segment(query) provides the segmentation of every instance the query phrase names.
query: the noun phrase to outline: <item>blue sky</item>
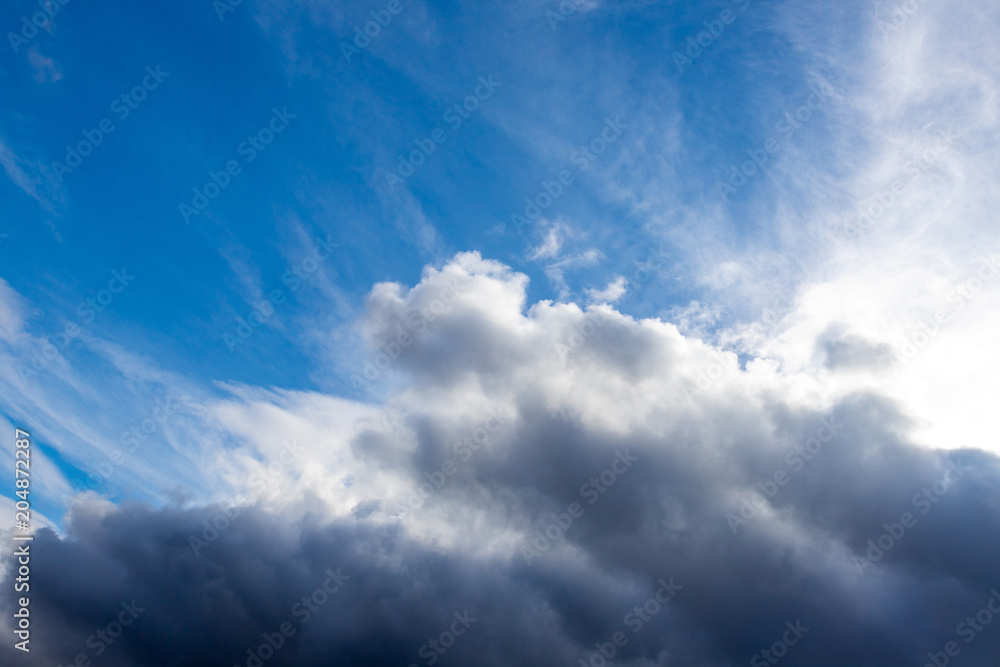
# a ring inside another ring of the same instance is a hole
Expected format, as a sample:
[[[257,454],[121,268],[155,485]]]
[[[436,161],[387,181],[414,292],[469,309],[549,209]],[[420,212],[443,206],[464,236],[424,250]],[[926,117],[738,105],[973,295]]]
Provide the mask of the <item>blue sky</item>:
[[[800,65],[783,53],[794,48],[777,37],[748,41],[775,20],[773,8],[733,2],[736,21],[682,74],[670,56],[728,5],[655,5],[576,12],[552,29],[541,6],[510,12],[497,3],[473,7],[404,5],[404,10],[350,64],[338,51],[369,12],[364,8],[238,6],[221,19],[208,3],[154,10],[125,4],[84,12],[68,4],[55,21],[52,33],[37,36],[4,66],[10,88],[25,92],[5,106],[5,147],[32,169],[34,197],[9,179],[3,184],[11,237],[5,262],[14,289],[44,306],[39,333],[73,317],[76,304],[106,283],[111,270],[126,265],[137,280],[93,326],[144,339],[203,381],[222,377],[245,382],[336,390],[336,379],[309,377],[310,360],[296,343],[294,328],[266,327],[240,355],[220,354],[221,333],[250,312],[251,284],[267,292],[315,239],[338,238],[343,248],[323,269],[339,301],[332,325],[349,322],[372,283],[383,280],[414,281],[423,265],[474,248],[529,273],[535,300],[558,295],[524,251],[540,233],[537,224],[516,236],[509,218],[562,169],[580,170],[569,161],[575,149],[598,135],[606,118],[621,117],[630,127],[547,211],[546,218],[571,220],[578,247],[600,249],[600,263],[566,273],[571,295],[607,282],[643,252],[642,243],[659,244],[684,222],[684,211],[717,204],[709,187],[719,175],[779,119],[783,107],[808,94]],[[274,108],[287,108],[296,118],[190,225],[182,224],[178,208],[231,159],[244,138],[264,127]],[[767,238],[760,221],[771,205],[767,179],[757,178],[710,221],[712,235],[734,251]],[[655,314],[698,297],[699,287],[683,279],[688,252],[678,247],[671,274],[633,306],[638,314]],[[436,127],[448,128],[447,142],[394,194],[385,187],[385,173]],[[51,165],[106,116],[116,128],[73,172],[56,179]],[[456,130],[442,120],[444,110],[473,92],[481,75],[491,75],[503,84]],[[123,121],[110,103],[140,83],[149,65],[170,73]],[[668,172],[672,173],[652,212],[631,203],[622,185]],[[820,152],[828,118],[819,117],[795,139]],[[275,316],[288,327],[309,308],[305,292]],[[31,52],[54,60],[52,71],[31,66]]]

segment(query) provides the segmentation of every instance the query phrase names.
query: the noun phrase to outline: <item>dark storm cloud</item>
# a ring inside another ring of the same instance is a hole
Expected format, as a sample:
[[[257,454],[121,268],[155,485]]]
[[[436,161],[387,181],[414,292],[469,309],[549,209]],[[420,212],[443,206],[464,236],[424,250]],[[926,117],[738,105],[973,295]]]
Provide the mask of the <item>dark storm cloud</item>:
[[[759,516],[734,535],[723,515],[734,510],[730,494],[694,443],[650,438],[590,443],[571,428],[522,422],[521,434],[534,430],[560,457],[577,450],[585,461],[565,470],[532,460],[531,501],[513,512],[539,518],[576,500],[588,510],[566,533],[565,543],[527,564],[520,556],[482,560],[419,545],[397,525],[362,521],[284,525],[282,518],[249,508],[202,554],[195,557],[188,540],[214,512],[124,507],[104,514],[91,505],[76,508],[66,540],[44,531],[33,545],[35,578],[32,595],[36,632],[30,664],[69,664],[79,652],[104,665],[246,664],[248,648],[255,649],[288,621],[296,631],[266,664],[427,665],[417,652],[467,610],[476,620],[441,658],[442,664],[572,664],[620,630],[628,636],[618,658],[660,664],[742,664],[781,637],[785,622],[800,620],[809,630],[789,652],[789,664],[831,665],[906,664],[954,639],[956,625],[980,608],[1000,581],[996,558],[1000,537],[983,529],[997,524],[998,461],[979,452],[930,453],[899,443],[881,424],[890,408],[871,396],[857,396],[839,406],[834,418],[846,424],[844,432],[821,452],[825,461],[782,488],[771,504],[802,536],[790,541],[776,522]],[[626,445],[642,461],[590,507],[577,492],[576,486],[604,466],[615,448]],[[921,517],[869,572],[859,573],[849,559],[907,510]],[[942,476],[948,460],[961,461],[969,470],[925,515],[910,499]],[[145,611],[98,658],[86,639],[113,621],[132,600]],[[331,570],[349,578],[303,625],[294,604],[323,586]],[[641,624],[627,613],[655,594],[660,578],[682,587],[666,608]],[[501,496],[516,483],[512,471],[476,462],[476,470],[495,475],[482,483]],[[987,655],[986,639],[962,649],[969,655]],[[765,479],[770,468],[742,469],[748,480]],[[4,613],[13,610],[9,589],[4,597]]]
[[[215,513],[207,511],[156,510],[134,505],[102,516],[89,515],[79,507],[65,541],[44,530],[32,546],[37,580],[32,589],[32,612],[36,625],[30,664],[68,664],[81,652],[98,665],[247,664],[249,648],[255,650],[286,621],[296,631],[266,664],[311,664],[396,665],[422,661],[417,652],[431,639],[452,628],[466,631],[447,652],[451,659],[470,664],[484,641],[504,646],[503,632],[511,631],[525,646],[505,645],[509,655],[526,655],[538,650],[556,656],[554,618],[543,609],[530,609],[530,589],[513,584],[500,567],[472,562],[415,546],[396,527],[378,527],[344,521],[327,527],[287,526],[279,517],[247,509],[212,547],[195,556],[187,540]],[[116,619],[124,600],[145,610],[97,657],[86,639]],[[331,577],[330,571],[344,579],[336,592],[314,597]],[[511,609],[521,609],[516,618],[504,618]],[[472,624],[456,625],[456,613]],[[310,596],[314,612],[301,599]],[[5,612],[11,609],[11,598],[5,597]],[[14,650],[4,647],[7,657],[14,659]]]

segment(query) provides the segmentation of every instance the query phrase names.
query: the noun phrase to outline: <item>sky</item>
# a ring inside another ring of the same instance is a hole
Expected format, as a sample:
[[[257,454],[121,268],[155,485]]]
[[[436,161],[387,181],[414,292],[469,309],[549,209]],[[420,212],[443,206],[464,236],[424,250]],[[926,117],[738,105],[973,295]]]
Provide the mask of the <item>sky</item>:
[[[1000,452],[992,416],[1000,389],[1000,228],[996,224],[1000,111],[1000,6],[978,1],[484,0],[479,2],[207,0],[160,5],[10,0],[0,12],[0,167],[0,463],[14,470],[16,428],[31,433],[31,652],[14,648],[17,561],[14,520],[0,522],[0,657],[9,665],[628,665],[986,665],[998,661]],[[14,472],[0,487],[0,514],[15,516]]]

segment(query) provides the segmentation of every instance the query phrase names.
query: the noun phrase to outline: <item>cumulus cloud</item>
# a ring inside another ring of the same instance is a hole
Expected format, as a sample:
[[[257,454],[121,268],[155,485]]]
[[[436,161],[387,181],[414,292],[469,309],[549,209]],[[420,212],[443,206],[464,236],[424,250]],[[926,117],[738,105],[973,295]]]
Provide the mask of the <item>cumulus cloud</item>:
[[[96,638],[102,664],[244,664],[286,621],[294,631],[264,664],[428,664],[431,653],[444,664],[601,664],[595,652],[612,650],[622,665],[726,665],[745,663],[781,642],[790,623],[802,636],[786,648],[789,664],[842,665],[914,664],[957,638],[955,626],[984,606],[1000,580],[994,527],[1000,519],[1000,459],[969,447],[948,452],[918,445],[913,438],[919,420],[899,403],[871,389],[822,390],[810,370],[791,374],[766,356],[738,363],[735,354],[682,334],[672,323],[626,316],[609,306],[527,301],[527,277],[475,253],[464,253],[409,288],[391,283],[377,285],[369,297],[363,328],[371,349],[395,351],[389,370],[400,382],[382,404],[368,405],[315,393],[231,387],[232,398],[206,406],[207,418],[237,443],[211,462],[232,493],[223,503],[204,507],[115,506],[92,498],[77,503],[68,516],[63,537],[44,529],[36,539],[32,596],[38,648],[32,663],[70,663],[79,652],[96,658],[91,635],[107,628],[132,601],[144,610],[111,644]],[[821,369],[865,365],[878,369],[879,348],[845,329],[812,334],[811,349],[827,353]],[[962,647],[963,659],[974,665],[990,654],[987,637]],[[347,577],[335,592],[314,595],[338,569]],[[413,311],[435,313],[419,331],[406,327]],[[16,603],[5,582],[0,603],[6,620]],[[317,607],[305,622],[294,606],[305,597]],[[462,294],[444,303],[457,284]]]

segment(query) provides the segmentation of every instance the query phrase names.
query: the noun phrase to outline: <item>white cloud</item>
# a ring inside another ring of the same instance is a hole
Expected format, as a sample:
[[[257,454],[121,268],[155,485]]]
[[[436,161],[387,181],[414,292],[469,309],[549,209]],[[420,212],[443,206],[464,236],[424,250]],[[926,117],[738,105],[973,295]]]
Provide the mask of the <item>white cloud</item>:
[[[542,242],[528,253],[528,260],[548,259],[556,257],[562,247],[561,226],[556,223],[548,229]]]
[[[35,79],[37,83],[58,82],[62,77],[62,73],[53,59],[42,55],[34,48],[28,49],[28,59],[34,70]]]
[[[589,287],[586,291],[587,296],[590,303],[616,303],[625,293],[627,288],[628,282],[623,276],[616,276],[606,287],[600,290]]]
[[[22,158],[15,153],[4,141],[0,138],[0,162],[7,176],[15,185],[40,204],[47,211],[52,212],[54,203],[49,195],[47,187],[40,187],[48,183],[44,177],[46,169],[40,162]]]

